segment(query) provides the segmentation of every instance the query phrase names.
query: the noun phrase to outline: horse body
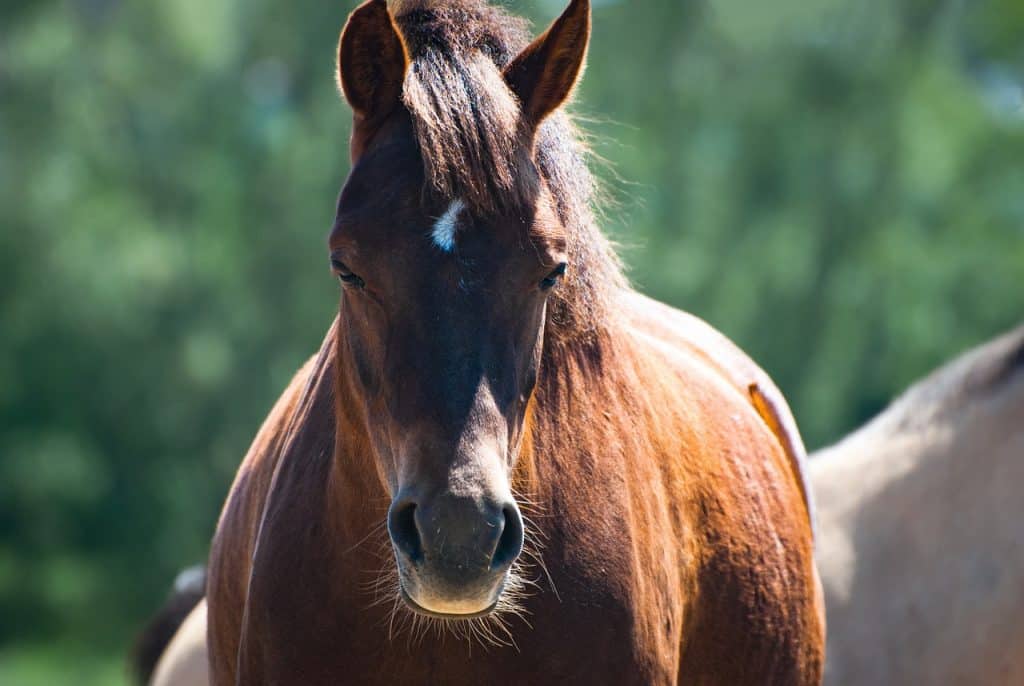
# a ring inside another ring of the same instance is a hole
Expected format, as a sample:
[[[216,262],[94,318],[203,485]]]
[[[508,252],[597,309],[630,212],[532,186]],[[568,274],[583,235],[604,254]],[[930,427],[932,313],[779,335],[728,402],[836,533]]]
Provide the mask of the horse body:
[[[827,684],[958,684],[1015,685],[1024,683],[1024,552],[1024,499],[1020,491],[1024,476],[1024,329],[1019,329],[960,358],[921,381],[872,422],[837,445],[814,455],[809,466],[819,505],[818,559],[829,610]]]
[[[590,27],[588,2],[576,0],[545,34],[527,46],[516,20],[476,0],[369,1],[352,14],[339,45],[339,82],[354,111],[353,170],[342,192],[330,241],[332,266],[343,287],[339,315],[316,356],[301,370],[271,413],[239,471],[221,516],[211,553],[207,591],[211,678],[214,684],[462,683],[816,684],[822,671],[824,618],[813,558],[809,500],[800,470],[804,450],[785,402],[763,372],[708,325],[632,293],[588,210],[590,181],[567,118],[558,112],[582,68]]]
[[[749,399],[748,387],[765,379],[753,363],[730,348],[702,346],[713,331],[700,321],[631,293],[625,296],[621,334],[596,368],[581,370],[568,385],[563,378],[542,379],[529,422],[533,430],[521,456],[520,486],[538,505],[534,528],[546,567],[536,590],[522,601],[525,619],[509,618],[509,634],[492,627],[498,640],[516,645],[476,649],[434,632],[418,635],[406,616],[392,617],[392,600],[376,605],[368,586],[387,563],[372,538],[386,514],[388,495],[361,471],[368,460],[355,453],[366,442],[355,426],[331,426],[339,399],[332,390],[336,351],[332,334],[279,401],[242,466],[225,509],[211,560],[210,603],[225,612],[211,612],[215,683],[291,683],[299,674],[303,683],[334,683],[340,673],[355,683],[631,683],[816,683],[822,655],[814,638],[823,636],[822,608],[816,592],[804,503],[787,455]],[[291,495],[279,505],[269,493],[272,481]],[[571,433],[552,431],[565,422],[564,409],[574,417]],[[271,508],[260,531],[258,506],[269,499]],[[261,548],[250,563],[258,532]]]

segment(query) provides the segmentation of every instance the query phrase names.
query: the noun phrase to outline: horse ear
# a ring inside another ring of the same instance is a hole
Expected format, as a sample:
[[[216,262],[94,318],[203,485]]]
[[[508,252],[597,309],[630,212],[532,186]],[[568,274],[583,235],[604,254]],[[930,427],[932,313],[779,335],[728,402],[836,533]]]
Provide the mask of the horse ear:
[[[341,34],[339,44],[337,68],[337,82],[344,96],[354,111],[357,122],[380,120],[392,111],[400,99],[406,66],[408,61],[402,40],[388,12],[385,0],[368,0],[352,12]]]
[[[591,29],[590,0],[572,0],[569,6],[546,32],[534,41],[507,66],[504,72],[505,80],[521,102],[523,114],[529,124],[535,127],[568,99],[583,70]]]

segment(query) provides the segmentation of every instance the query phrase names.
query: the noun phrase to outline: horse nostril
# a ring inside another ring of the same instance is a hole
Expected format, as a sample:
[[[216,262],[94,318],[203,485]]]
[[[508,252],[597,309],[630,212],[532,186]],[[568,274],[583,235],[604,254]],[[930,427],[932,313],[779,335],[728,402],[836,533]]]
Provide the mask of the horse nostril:
[[[507,506],[503,508],[504,522],[503,530],[492,558],[491,568],[495,570],[506,568],[512,564],[522,551],[524,534],[522,520],[518,510],[515,506]]]
[[[415,520],[416,504],[411,502],[393,505],[390,509],[388,517],[388,531],[395,546],[412,561],[419,561],[422,557],[422,546],[420,534]]]

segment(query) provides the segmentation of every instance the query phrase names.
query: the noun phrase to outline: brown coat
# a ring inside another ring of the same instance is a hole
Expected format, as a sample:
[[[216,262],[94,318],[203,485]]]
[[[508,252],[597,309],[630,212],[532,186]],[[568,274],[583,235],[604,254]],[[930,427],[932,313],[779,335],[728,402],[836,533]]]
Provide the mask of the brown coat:
[[[387,496],[371,476],[343,473],[363,463],[356,454],[361,442],[334,423],[334,348],[330,334],[320,354],[300,372],[272,412],[240,470],[219,525],[209,570],[214,684],[234,684],[243,630],[248,643],[240,658],[260,666],[240,683],[293,683],[285,674],[301,674],[301,683],[458,683],[815,684],[821,679],[824,623],[799,475],[747,393],[757,383],[789,419],[783,401],[760,370],[702,322],[636,295],[627,295],[617,362],[552,390],[558,399],[537,398],[523,472],[531,498],[541,504],[534,520],[547,573],[524,603],[529,623],[512,618],[510,632],[516,646],[482,648],[439,636],[388,635],[389,605],[372,607],[374,595],[366,586],[388,561],[378,551]],[[270,520],[282,543],[251,565],[262,509],[276,471],[279,484],[304,482]],[[363,479],[345,503],[331,485]],[[569,407],[568,420],[546,412]]]
[[[545,33],[530,43],[520,21],[478,0],[368,0],[350,16],[339,43],[338,81],[353,111],[352,170],[341,193],[329,244],[331,265],[342,286],[339,316],[316,357],[300,372],[262,427],[228,497],[213,544],[208,580],[209,646],[213,684],[599,684],[818,684],[823,668],[824,618],[812,551],[811,510],[802,474],[803,447],[784,400],[762,371],[705,323],[634,294],[591,215],[594,187],[569,118],[561,111],[582,70],[590,33],[590,3],[575,0]]]

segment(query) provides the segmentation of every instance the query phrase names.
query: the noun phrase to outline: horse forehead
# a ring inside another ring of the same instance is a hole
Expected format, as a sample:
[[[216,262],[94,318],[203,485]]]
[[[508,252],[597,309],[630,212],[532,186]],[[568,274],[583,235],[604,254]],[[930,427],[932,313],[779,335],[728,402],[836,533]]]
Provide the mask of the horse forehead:
[[[533,215],[533,208],[523,207],[506,216],[476,211],[464,197],[456,191],[453,196],[443,197],[432,191],[427,181],[422,153],[410,130],[399,129],[370,147],[351,169],[338,201],[336,228],[358,240],[363,239],[372,244],[399,238],[424,238],[424,245],[443,255],[461,253],[472,245],[475,253],[482,247],[480,238],[494,247],[493,243],[521,242],[520,230],[529,229],[529,222],[525,218]]]
[[[450,253],[455,249],[461,219],[467,207],[461,199],[456,198],[450,202],[444,213],[435,221],[431,231],[431,236],[435,245],[444,252]]]
[[[386,141],[369,149],[354,165],[350,171],[341,192],[338,203],[339,214],[369,213],[372,209],[381,212],[399,209],[410,204],[415,200],[417,205],[424,181],[423,164],[418,148],[410,135],[389,137]]]

